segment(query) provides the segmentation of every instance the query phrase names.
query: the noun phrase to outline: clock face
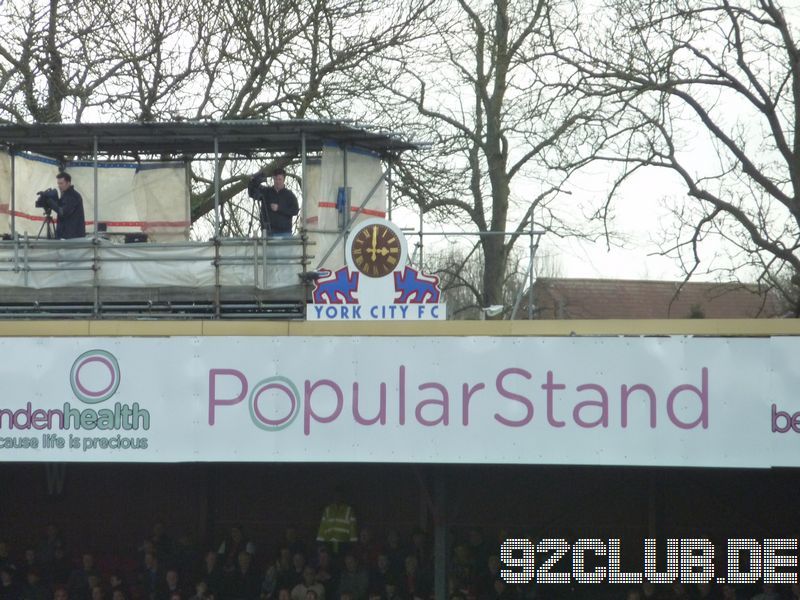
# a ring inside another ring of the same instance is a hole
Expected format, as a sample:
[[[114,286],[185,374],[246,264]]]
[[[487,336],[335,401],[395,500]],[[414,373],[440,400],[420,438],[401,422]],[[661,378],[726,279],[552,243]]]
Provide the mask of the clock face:
[[[395,270],[401,257],[401,244],[395,232],[385,225],[373,223],[362,228],[353,240],[351,246],[351,257],[358,271],[369,277],[378,278],[383,277]]]

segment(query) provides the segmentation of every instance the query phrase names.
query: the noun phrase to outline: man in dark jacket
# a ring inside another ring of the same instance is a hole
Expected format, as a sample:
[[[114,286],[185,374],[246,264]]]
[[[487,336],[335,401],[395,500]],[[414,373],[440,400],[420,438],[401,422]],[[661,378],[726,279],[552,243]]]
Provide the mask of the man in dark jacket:
[[[71,176],[64,171],[57,174],[57,185],[60,192],[60,196],[57,207],[53,207],[58,216],[58,220],[55,234],[57,239],[67,239],[85,237],[86,231],[84,210],[82,197],[75,189],[71,182]]]
[[[260,223],[263,232],[272,237],[290,237],[292,229],[292,218],[299,213],[299,206],[296,196],[284,186],[286,173],[283,168],[277,168],[273,173],[273,185],[268,187],[261,186],[265,181],[264,174],[258,173],[252,178],[248,186],[248,196],[260,202]]]

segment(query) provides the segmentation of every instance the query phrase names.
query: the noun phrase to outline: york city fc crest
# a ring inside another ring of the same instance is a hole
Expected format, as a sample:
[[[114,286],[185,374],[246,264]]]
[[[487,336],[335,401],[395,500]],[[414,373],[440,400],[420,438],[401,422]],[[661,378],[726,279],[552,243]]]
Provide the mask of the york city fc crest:
[[[446,306],[440,302],[441,295],[438,277],[425,275],[408,265],[408,253],[405,237],[396,225],[383,219],[374,218],[360,222],[347,238],[345,246],[345,266],[335,270],[325,270],[315,283],[313,302],[307,306],[307,320],[341,321],[388,320],[400,321],[423,320],[444,320],[446,316]]]

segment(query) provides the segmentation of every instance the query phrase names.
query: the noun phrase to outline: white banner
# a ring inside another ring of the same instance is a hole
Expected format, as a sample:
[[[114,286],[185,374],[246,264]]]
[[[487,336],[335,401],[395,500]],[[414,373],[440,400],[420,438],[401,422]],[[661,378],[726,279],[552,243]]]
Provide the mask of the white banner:
[[[97,168],[99,204],[98,213],[99,222],[106,223],[108,233],[146,232],[152,241],[186,240],[190,226],[189,193],[185,164],[180,162],[141,164],[131,161],[100,161]],[[44,210],[35,206],[38,191],[56,187],[56,175],[60,169],[56,159],[20,152],[14,158],[15,229],[17,233],[38,234],[44,219]],[[88,232],[94,231],[94,164],[90,161],[72,161],[66,165],[76,190],[82,195]],[[11,181],[10,156],[0,151],[0,215],[7,214],[12,210],[10,197]],[[6,198],[3,190],[9,190]]]
[[[723,338],[341,337],[219,337],[121,338],[0,338],[2,393],[0,401],[0,461],[125,461],[148,462],[215,461],[306,461],[641,465],[715,467],[800,466],[800,376],[796,364],[800,338]]]

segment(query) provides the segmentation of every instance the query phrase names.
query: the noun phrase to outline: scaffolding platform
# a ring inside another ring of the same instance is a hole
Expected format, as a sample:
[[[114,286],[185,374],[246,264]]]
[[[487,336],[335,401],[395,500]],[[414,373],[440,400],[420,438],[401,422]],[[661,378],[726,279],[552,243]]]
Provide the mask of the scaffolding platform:
[[[220,317],[302,319],[310,282],[303,276],[308,261],[307,244],[304,239],[227,239],[215,241],[160,244],[118,244],[99,238],[72,240],[19,239],[0,242],[0,318],[179,318]]]

